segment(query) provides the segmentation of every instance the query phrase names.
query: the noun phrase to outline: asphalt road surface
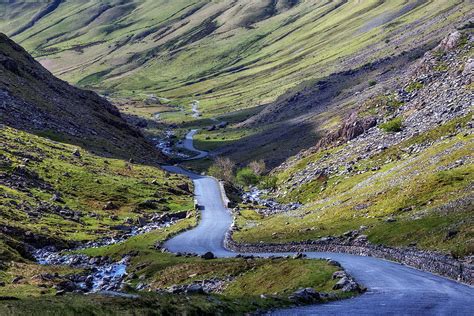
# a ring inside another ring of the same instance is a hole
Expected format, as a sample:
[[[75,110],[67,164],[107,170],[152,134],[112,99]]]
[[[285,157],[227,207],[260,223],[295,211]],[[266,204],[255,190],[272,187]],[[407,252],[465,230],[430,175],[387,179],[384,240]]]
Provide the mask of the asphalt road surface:
[[[474,315],[474,288],[433,274],[421,271],[396,263],[375,258],[336,253],[307,252],[308,258],[330,258],[340,262],[347,271],[360,283],[369,288],[367,292],[355,298],[325,304],[297,307],[269,312],[273,315],[451,315]],[[224,237],[232,222],[232,216],[224,204],[223,197],[219,183],[213,178],[195,174],[176,166],[166,166],[165,169],[171,172],[183,174],[191,178],[194,182],[196,199],[202,210],[201,220],[198,226],[173,238],[165,243],[165,247],[172,252],[189,252],[201,254],[210,251],[220,257],[230,257],[238,254],[224,249]],[[259,253],[258,256],[266,257],[276,253]]]
[[[204,158],[208,156],[208,152],[199,150],[194,147],[193,140],[194,135],[199,131],[197,130],[191,130],[191,131],[187,133],[185,138],[180,146],[180,147],[196,153],[196,155],[190,158],[186,159],[187,160],[196,160]]]

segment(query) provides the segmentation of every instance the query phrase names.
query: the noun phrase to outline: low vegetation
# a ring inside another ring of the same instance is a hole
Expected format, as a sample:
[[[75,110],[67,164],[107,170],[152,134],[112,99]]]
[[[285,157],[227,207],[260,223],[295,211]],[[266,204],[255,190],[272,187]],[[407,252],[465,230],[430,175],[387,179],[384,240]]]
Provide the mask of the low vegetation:
[[[57,291],[45,285],[52,285],[38,278],[39,274],[56,273],[62,276],[79,271],[66,267],[42,266],[31,263],[11,263],[0,275],[0,282],[6,282],[5,286],[0,288],[0,298],[8,303],[8,310],[4,305],[0,305],[0,313],[23,313],[40,307],[43,315],[53,315],[57,313],[64,315],[75,314],[79,312],[109,313],[113,314],[118,313],[126,315],[155,308],[154,313],[158,311],[167,311],[171,313],[225,313],[240,314],[256,310],[288,306],[295,303],[288,298],[296,289],[311,287],[320,292],[333,293],[333,299],[350,297],[356,293],[343,293],[332,289],[337,280],[332,280],[332,274],[339,269],[322,260],[237,258],[206,260],[198,257],[180,256],[162,252],[156,246],[171,236],[195,224],[195,219],[186,219],[168,228],[156,230],[146,234],[133,237],[121,243],[103,247],[86,249],[79,251],[92,257],[99,256],[107,256],[117,260],[133,252],[133,257],[127,269],[129,276],[127,281],[129,293],[139,296],[132,299],[94,295],[90,296],[68,295],[60,297],[54,295]],[[173,286],[187,285],[209,279],[224,281],[223,289],[218,293],[208,295],[200,294],[168,294],[162,291]],[[134,290],[138,283],[147,283],[152,292],[161,291],[158,295]],[[16,284],[12,284],[12,278],[23,278]],[[268,298],[260,297],[267,294]]]
[[[239,313],[291,305],[290,294],[302,287],[311,287],[316,290],[334,294],[334,298],[354,295],[331,290],[336,281],[331,279],[332,273],[339,269],[323,261],[291,259],[241,259],[237,258],[206,260],[199,257],[179,256],[161,251],[160,246],[165,240],[197,224],[195,213],[171,226],[149,232],[112,245],[73,251],[92,257],[107,257],[118,262],[125,254],[132,257],[127,267],[126,292],[138,294],[137,298],[73,295],[55,296],[57,284],[67,281],[69,275],[84,273],[84,269],[61,266],[46,266],[35,264],[24,250],[25,236],[32,234],[62,247],[70,247],[76,242],[96,239],[117,234],[114,227],[150,214],[176,212],[193,208],[189,181],[179,176],[169,174],[156,167],[139,165],[126,161],[99,157],[78,148],[4,126],[0,133],[5,146],[1,150],[1,172],[9,178],[1,178],[1,222],[4,227],[20,230],[18,235],[0,235],[0,252],[2,263],[0,270],[0,299],[7,304],[0,304],[0,315],[18,314],[41,310],[42,315],[89,313],[114,314],[132,314],[137,312],[190,313]],[[175,294],[146,294],[135,289],[139,283],[148,284],[150,290],[163,290],[173,286],[181,286],[208,279],[220,279],[225,284],[221,292],[209,295]],[[61,210],[70,210],[77,217],[69,218],[64,212],[54,213],[44,211],[39,207],[45,203]],[[255,162],[247,169],[260,173],[264,170],[263,162]],[[278,279],[267,278],[283,271]],[[20,208],[14,201],[20,199],[24,202]],[[52,279],[43,279],[43,275],[54,275]],[[261,294],[273,295],[262,299]]]
[[[348,175],[318,179],[295,189],[285,195],[283,202],[298,201],[305,203],[305,207],[292,213],[265,217],[249,216],[248,212],[240,212],[237,222],[240,229],[234,233],[234,239],[241,242],[277,242],[300,241],[328,236],[337,236],[365,225],[369,240],[375,243],[396,246],[415,245],[422,249],[442,250],[457,256],[471,255],[474,250],[472,242],[473,237],[471,212],[469,204],[470,185],[473,180],[473,164],[461,164],[472,150],[473,136],[461,134],[440,141],[444,135],[451,135],[459,128],[468,124],[470,116],[456,119],[444,125],[418,135],[384,151],[370,159],[358,161],[354,168],[355,172]],[[436,143],[414,157],[403,154],[405,148],[432,142]],[[278,175],[282,182],[299,169],[291,169]],[[309,161],[316,160],[335,148],[304,158]],[[303,161],[294,168],[305,165]],[[362,170],[374,170],[359,173]],[[453,211],[446,211],[454,206]],[[443,205],[451,205],[447,209]]]
[[[114,227],[127,221],[135,222],[141,217],[146,218],[154,214],[183,211],[192,209],[192,189],[190,181],[183,177],[168,174],[157,167],[139,165],[123,160],[104,158],[91,154],[74,146],[64,144],[7,127],[3,127],[0,132],[3,146],[0,150],[0,156],[2,177],[0,181],[0,222],[2,226],[19,231],[17,236],[2,236],[0,244],[6,247],[3,251],[11,256],[16,253],[12,249],[20,248],[25,231],[36,234],[57,243],[90,240],[119,233]]]
[[[394,133],[399,132],[402,130],[403,124],[403,119],[402,117],[398,117],[396,118],[391,120],[384,123],[380,125],[380,128],[384,131],[390,133]]]
[[[100,1],[89,3],[64,2],[46,17],[26,29],[31,17],[45,8],[47,3],[40,2],[28,5],[21,2],[0,4],[4,19],[0,23],[1,29],[23,45],[54,72],[69,81],[127,97],[142,93],[154,93],[161,96],[184,101],[199,94],[202,106],[211,112],[222,114],[270,102],[289,89],[308,79],[318,79],[340,69],[338,63],[375,46],[378,59],[412,49],[412,43],[423,45],[442,35],[442,31],[472,10],[471,6],[463,1],[446,1],[440,0],[412,5],[400,0],[384,2],[370,1],[363,2],[338,0],[330,3],[307,1],[302,2],[288,1],[293,4],[286,8],[276,8],[276,2],[268,1],[242,3],[243,9],[231,1],[213,2],[202,0],[193,2],[160,0],[152,2],[133,1],[122,5],[113,0],[107,8]],[[353,67],[367,63],[366,55],[361,59],[351,60]],[[168,28],[172,31],[164,38],[160,37],[162,30]],[[381,13],[391,18],[383,24],[379,18]],[[406,28],[412,28],[414,32],[407,35]],[[182,27],[177,27],[183,22],[187,23]],[[438,32],[431,32],[433,26]],[[90,23],[91,16],[96,18]]]

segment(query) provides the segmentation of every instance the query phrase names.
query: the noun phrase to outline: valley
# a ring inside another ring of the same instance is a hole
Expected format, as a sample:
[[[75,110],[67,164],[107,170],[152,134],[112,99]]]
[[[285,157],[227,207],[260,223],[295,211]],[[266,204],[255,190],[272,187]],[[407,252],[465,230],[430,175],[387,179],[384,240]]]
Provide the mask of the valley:
[[[471,1],[419,0],[294,0],[256,1],[242,0],[20,1],[0,2],[0,315],[136,315],[203,315],[266,314],[273,315],[352,314],[467,315],[473,308],[474,266],[473,150],[474,6]]]

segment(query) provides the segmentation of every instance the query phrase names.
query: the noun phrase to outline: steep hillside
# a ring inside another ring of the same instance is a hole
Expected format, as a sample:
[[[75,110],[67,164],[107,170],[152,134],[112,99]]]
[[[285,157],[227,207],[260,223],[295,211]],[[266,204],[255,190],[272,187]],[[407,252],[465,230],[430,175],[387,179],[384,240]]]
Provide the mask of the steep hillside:
[[[301,202],[304,206],[294,211],[271,211],[277,215],[240,219],[240,229],[234,235],[239,241],[270,242],[316,239],[329,236],[338,236],[367,238],[370,242],[394,246],[407,246],[449,252],[456,256],[471,256],[474,250],[473,219],[473,124],[472,117],[474,68],[472,31],[454,32],[419,60],[400,78],[396,90],[388,90],[357,103],[355,111],[347,115],[346,119],[328,134],[314,147],[287,161],[273,172],[278,178],[278,190],[271,195],[283,202]]]
[[[439,40],[442,33],[454,23],[473,13],[471,1],[420,0],[368,1],[351,0],[323,1],[310,0],[246,1],[223,0],[171,1],[134,0],[82,1],[63,0],[46,3],[25,4],[22,0],[0,4],[5,18],[0,30],[11,35],[55,74],[70,82],[104,91],[126,95],[142,92],[151,93],[173,99],[199,98],[205,114],[210,111],[214,114],[270,102],[302,81],[322,78],[338,71],[357,68],[369,62]]]
[[[107,159],[95,155],[71,145],[64,144],[8,127],[3,127],[0,131],[1,140],[0,157],[0,224],[2,228],[0,232],[0,260],[7,261],[14,259],[31,258],[31,247],[56,246],[60,248],[71,247],[81,242],[119,235],[137,223],[144,225],[156,214],[185,211],[192,209],[192,201],[189,182],[179,177],[171,177],[159,168],[136,165],[123,160]],[[177,189],[179,185],[186,190]]]
[[[75,144],[106,156],[115,156],[125,158],[133,158],[137,160],[164,161],[163,157],[148,144],[138,130],[131,128],[122,118],[118,110],[108,102],[93,92],[81,90],[71,86],[65,82],[56,78],[31,57],[27,52],[4,35],[0,33],[0,123],[18,129],[36,133],[58,141]]]
[[[120,239],[135,231],[150,229],[149,225],[168,225],[179,219],[185,218],[193,206],[190,181],[178,176],[172,176],[156,166],[146,166],[135,163],[142,160],[151,165],[162,160],[161,156],[143,137],[139,132],[128,125],[114,106],[93,92],[78,89],[54,77],[19,46],[4,35],[0,34],[0,251],[0,279],[5,279],[1,271],[10,267],[9,261],[30,263],[34,260],[39,260],[35,251],[44,247],[73,248],[90,241],[99,243],[106,239]],[[42,269],[33,264],[33,269]]]

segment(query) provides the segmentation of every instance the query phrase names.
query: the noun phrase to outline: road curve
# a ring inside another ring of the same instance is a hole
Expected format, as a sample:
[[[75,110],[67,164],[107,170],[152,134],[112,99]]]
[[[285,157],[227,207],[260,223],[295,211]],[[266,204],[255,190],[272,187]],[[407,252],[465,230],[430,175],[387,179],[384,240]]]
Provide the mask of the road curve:
[[[204,158],[208,156],[208,152],[199,150],[194,147],[193,140],[194,135],[199,131],[195,129],[190,131],[186,134],[185,138],[179,146],[180,147],[185,149],[196,153],[196,155],[190,158],[184,160],[196,160]]]
[[[456,282],[451,280],[395,263],[371,257],[364,257],[346,254],[333,253],[309,252],[305,254],[310,258],[331,258],[340,262],[349,273],[359,282],[369,289],[366,293],[358,297],[326,304],[297,307],[269,312],[273,315],[424,315],[474,315],[474,288]],[[237,254],[224,248],[224,237],[232,222],[232,217],[229,211],[224,205],[220,185],[214,178],[198,175],[176,166],[167,166],[163,169],[190,177],[193,181],[195,186],[195,195],[198,203],[202,208],[201,220],[197,227],[174,237],[165,243],[165,247],[172,252],[191,252],[201,254],[210,251],[220,257],[229,257]],[[261,253],[256,255],[264,257],[276,254],[274,253]]]

